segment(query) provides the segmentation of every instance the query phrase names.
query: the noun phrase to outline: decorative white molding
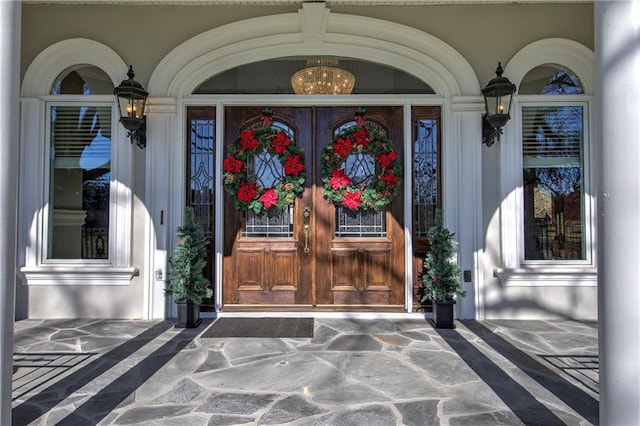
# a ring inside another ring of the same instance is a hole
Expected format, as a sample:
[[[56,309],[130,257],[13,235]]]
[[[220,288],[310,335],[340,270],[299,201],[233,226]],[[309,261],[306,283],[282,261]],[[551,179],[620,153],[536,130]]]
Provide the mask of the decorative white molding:
[[[439,39],[414,28],[383,20],[353,15],[329,13],[325,3],[305,3],[301,12],[266,16],[232,23],[207,31],[182,43],[163,58],[154,71],[149,81],[148,89],[152,96],[167,96],[181,99],[190,95],[196,87],[210,77],[243,64],[280,57],[286,52],[288,56],[332,55],[355,58],[391,66],[403,70],[430,85],[438,95],[446,98],[459,95],[475,96],[480,94],[480,87],[475,73],[465,58],[453,48]],[[327,23],[315,23],[309,28],[308,19],[321,17]]]
[[[561,38],[550,38],[536,41],[524,47],[514,55],[504,69],[504,73],[518,88],[527,72],[538,66],[546,64],[555,64],[567,67],[577,75],[583,86],[583,93],[590,95],[595,93],[596,80],[595,71],[595,53],[585,46],[575,41]]]
[[[493,275],[499,278],[502,286],[509,287],[535,287],[539,286],[546,287],[597,287],[597,273],[595,268],[568,268],[570,267],[546,268],[541,268],[527,268],[497,269]]]
[[[52,266],[24,267],[20,269],[20,273],[24,277],[25,283],[30,286],[35,285],[58,286],[58,285],[89,286],[102,286],[107,285],[112,286],[125,285],[129,285],[132,278],[138,274],[138,268],[117,268],[106,266],[89,266],[80,264],[76,266]]]
[[[115,87],[125,78],[128,67],[118,54],[106,45],[92,40],[80,38],[75,38],[58,42],[48,47],[35,57],[25,74],[22,85],[22,97],[29,97],[45,96],[50,94],[51,88],[56,78],[64,71],[71,66],[79,64],[86,64],[96,66],[105,72],[111,79]]]
[[[299,11],[300,19],[304,43],[322,43],[326,32],[326,29],[330,11],[321,3],[303,3],[302,7]]]

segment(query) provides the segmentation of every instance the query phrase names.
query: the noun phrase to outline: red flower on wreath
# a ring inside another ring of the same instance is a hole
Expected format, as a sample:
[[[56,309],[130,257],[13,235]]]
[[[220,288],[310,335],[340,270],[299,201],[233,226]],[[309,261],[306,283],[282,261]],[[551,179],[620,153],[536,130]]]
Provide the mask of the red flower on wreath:
[[[394,162],[397,158],[397,155],[395,151],[385,154],[380,154],[377,158],[378,161],[381,167],[386,168],[388,168],[392,166]]]
[[[290,138],[283,132],[279,132],[273,140],[273,148],[276,153],[284,153],[291,142]]]
[[[234,173],[238,173],[241,171],[243,163],[242,162],[231,155],[230,156],[226,158],[223,162],[223,171],[226,172]]]
[[[263,203],[264,207],[267,208],[277,205],[278,195],[274,189],[272,188],[268,188],[262,196],[260,196],[258,200]]]
[[[236,196],[237,196],[238,200],[248,204],[252,201],[256,194],[256,183],[252,183],[248,184],[246,182],[242,182],[239,188],[238,188]]]
[[[352,191],[346,193],[342,201],[342,205],[352,210],[357,210],[361,202],[361,193],[359,192]]]
[[[360,145],[364,147],[369,147],[368,131],[366,127],[361,127],[358,131],[353,134],[353,135],[355,139],[356,145]]]
[[[380,181],[384,183],[386,187],[393,186],[395,186],[398,182],[398,177],[392,174],[386,174],[382,176],[381,175]]]
[[[351,140],[348,138],[338,138],[334,146],[334,152],[338,155],[343,158],[345,158],[353,148],[353,144]]]
[[[289,155],[284,163],[284,170],[285,174],[294,176],[298,176],[300,172],[304,171],[304,165],[300,161],[300,155]]]
[[[340,169],[332,171],[332,176],[329,181],[329,183],[334,190],[338,189],[341,187],[346,187],[350,184],[350,179],[345,173],[344,169]]]
[[[250,130],[241,132],[240,143],[242,150],[252,150],[256,148],[259,144],[258,140],[255,136],[254,129]]]

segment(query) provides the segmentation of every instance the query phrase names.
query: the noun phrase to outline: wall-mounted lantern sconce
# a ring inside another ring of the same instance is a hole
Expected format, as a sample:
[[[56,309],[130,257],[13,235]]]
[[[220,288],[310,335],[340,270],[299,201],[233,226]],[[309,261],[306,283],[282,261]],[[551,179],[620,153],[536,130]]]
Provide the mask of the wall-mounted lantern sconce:
[[[502,127],[507,123],[510,118],[510,111],[512,96],[516,90],[516,86],[505,77],[502,76],[503,70],[499,62],[496,72],[496,77],[492,79],[482,91],[485,103],[486,112],[483,118],[483,133],[482,137],[483,141],[488,147],[494,143],[495,139],[499,139],[502,132]]]
[[[127,130],[132,143],[135,141],[138,147],[142,149],[146,148],[146,125],[145,106],[148,94],[143,88],[141,84],[133,79],[135,75],[131,65],[127,74],[128,79],[122,81],[120,85],[114,89],[115,96],[116,94],[120,117],[120,122]]]

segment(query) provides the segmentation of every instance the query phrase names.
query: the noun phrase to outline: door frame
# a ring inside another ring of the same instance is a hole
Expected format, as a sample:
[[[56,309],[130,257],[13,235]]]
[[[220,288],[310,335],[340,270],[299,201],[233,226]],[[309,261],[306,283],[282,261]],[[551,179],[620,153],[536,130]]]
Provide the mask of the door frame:
[[[405,175],[402,186],[404,193],[404,245],[405,289],[404,306],[406,313],[411,313],[413,308],[413,284],[416,278],[413,273],[412,222],[412,190],[411,179],[406,177],[406,172],[412,170],[411,154],[412,150],[412,131],[411,110],[412,106],[436,106],[441,108],[443,136],[449,132],[445,111],[449,108],[449,104],[436,95],[417,96],[395,95],[356,95],[337,98],[328,96],[266,95],[255,96],[237,95],[205,95],[183,100],[179,122],[184,127],[187,106],[208,106],[215,107],[216,113],[215,121],[216,149],[215,160],[216,180],[214,227],[221,232],[215,232],[214,253],[214,310],[217,314],[222,307],[223,253],[224,231],[223,203],[225,196],[222,184],[222,165],[225,138],[224,131],[224,112],[226,107],[259,106],[268,106],[275,109],[279,107],[294,107],[317,106],[321,107],[342,106],[399,106],[403,108],[403,149],[405,154],[402,163],[403,171]],[[452,181],[451,176],[442,175],[443,192],[443,205],[446,210],[447,198],[452,202],[456,197],[447,197],[447,183]],[[443,143],[443,170],[452,170],[452,167],[444,167],[448,157]],[[184,146],[182,151],[186,153]]]
[[[457,303],[457,317],[463,319],[481,319],[483,270],[482,205],[482,155],[479,137],[481,130],[481,116],[475,100],[462,99],[456,104],[437,95],[356,95],[335,97],[318,95],[199,95],[178,100],[174,117],[177,144],[172,140],[165,140],[166,151],[161,153],[158,147],[152,160],[147,156],[157,174],[167,172],[161,168],[164,162],[153,163],[153,159],[168,159],[171,171],[170,196],[163,187],[162,196],[169,198],[170,219],[167,224],[165,246],[175,246],[176,241],[173,230],[182,223],[182,213],[185,203],[184,191],[185,179],[186,151],[184,134],[187,106],[210,106],[216,108],[216,193],[215,197],[216,213],[220,212],[224,196],[222,185],[222,168],[224,133],[224,108],[228,106],[268,106],[275,109],[281,106],[299,107],[310,106],[353,106],[386,105],[403,107],[404,154],[411,153],[412,132],[411,110],[413,106],[433,106],[441,108],[442,162],[442,207],[445,213],[444,224],[458,236],[459,246],[459,263],[466,276],[471,276],[471,281],[462,282],[468,295]],[[414,299],[413,288],[416,277],[410,264],[413,256],[412,241],[412,226],[411,185],[407,178],[403,181],[404,201],[405,243],[405,314],[420,315],[412,312]],[[219,314],[222,303],[221,291],[222,285],[223,245],[223,234],[218,231],[215,242],[214,315]],[[406,154],[402,162],[404,170],[412,170],[411,156]],[[164,301],[165,310],[175,316],[175,308],[170,301]],[[222,215],[217,214],[214,220],[216,229],[223,229]],[[363,313],[364,317],[398,315],[393,313]],[[179,164],[172,160],[183,159]]]

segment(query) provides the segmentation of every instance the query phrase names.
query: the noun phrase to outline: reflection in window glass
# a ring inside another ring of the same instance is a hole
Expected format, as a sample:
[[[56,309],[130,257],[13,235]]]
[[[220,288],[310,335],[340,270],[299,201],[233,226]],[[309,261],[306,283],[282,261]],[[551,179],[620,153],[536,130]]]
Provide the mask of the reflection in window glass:
[[[356,186],[367,186],[371,184],[376,175],[375,160],[373,156],[369,154],[356,153],[348,155],[343,164],[343,169],[345,170],[345,174],[350,178],[351,185]]]
[[[420,119],[416,121],[416,139],[414,143],[413,173],[414,179],[413,187],[414,189],[414,235],[417,237],[426,237],[429,228],[435,224],[435,213],[437,205],[438,189],[438,168],[437,119]]]
[[[104,259],[108,258],[109,232],[110,167],[111,159],[111,106],[53,106],[50,110],[51,127],[50,134],[49,222],[47,259]]]
[[[583,90],[582,85],[578,77],[571,71],[566,68],[554,65],[543,65],[535,68],[528,72],[524,77],[518,89],[518,94],[535,95],[565,95],[582,94]]]
[[[544,106],[542,107],[523,107],[522,113],[523,145],[523,163],[525,246],[525,260],[585,260],[584,184],[583,149],[583,118],[584,114],[582,106]]]
[[[266,188],[274,187],[284,179],[284,169],[283,165],[278,157],[271,154],[265,150],[253,156],[253,167],[249,169],[249,175],[254,178],[257,185]]]
[[[69,68],[60,74],[55,81],[52,87],[51,94],[56,95],[86,95],[103,94],[112,95],[114,87],[112,81],[106,73],[97,67],[84,65]]]

